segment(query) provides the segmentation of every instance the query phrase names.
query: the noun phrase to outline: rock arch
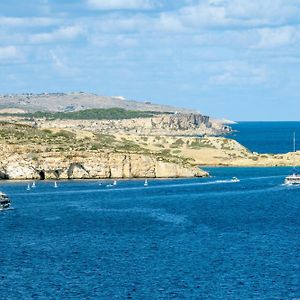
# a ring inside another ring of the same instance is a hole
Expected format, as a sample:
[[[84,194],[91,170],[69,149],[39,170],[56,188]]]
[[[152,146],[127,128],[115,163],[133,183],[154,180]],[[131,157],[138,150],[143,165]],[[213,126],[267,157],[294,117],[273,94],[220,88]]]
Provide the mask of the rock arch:
[[[71,163],[67,172],[68,178],[71,179],[79,179],[88,178],[89,176],[88,172],[84,167],[82,164],[78,163]]]

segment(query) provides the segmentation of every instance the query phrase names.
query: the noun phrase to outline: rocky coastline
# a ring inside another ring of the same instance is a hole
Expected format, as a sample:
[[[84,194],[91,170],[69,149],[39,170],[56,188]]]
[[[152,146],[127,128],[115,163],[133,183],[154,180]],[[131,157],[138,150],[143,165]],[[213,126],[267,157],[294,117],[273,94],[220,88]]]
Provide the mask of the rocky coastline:
[[[161,160],[154,156],[148,155],[122,153],[78,152],[61,153],[47,152],[35,154],[34,156],[27,153],[9,153],[6,148],[6,155],[1,154],[2,156],[0,167],[0,179],[13,180],[45,180],[52,179],[56,180],[63,179],[118,179],[122,178],[126,179],[135,178],[173,178],[196,177],[204,177],[209,175],[206,172],[201,170],[197,167],[171,162]]]

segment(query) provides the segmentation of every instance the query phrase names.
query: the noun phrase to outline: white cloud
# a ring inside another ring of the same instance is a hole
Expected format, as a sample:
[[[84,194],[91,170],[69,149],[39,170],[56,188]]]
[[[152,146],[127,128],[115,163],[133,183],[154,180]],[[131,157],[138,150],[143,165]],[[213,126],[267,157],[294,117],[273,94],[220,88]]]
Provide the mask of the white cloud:
[[[12,27],[28,27],[45,26],[49,26],[58,24],[62,21],[60,20],[55,18],[37,17],[28,18],[14,17],[0,17],[0,24],[1,26]]]
[[[67,59],[63,49],[59,48],[58,48],[54,50],[50,50],[49,53],[53,69],[59,74],[65,76],[77,76],[78,74],[78,70],[73,66],[72,66],[68,63],[68,59]]]
[[[297,32],[296,28],[292,27],[288,26],[290,27],[274,28],[268,28],[258,29],[257,31],[259,35],[259,42],[252,48],[274,48],[286,46],[296,41],[299,36]]]
[[[87,3],[89,7],[93,9],[106,10],[133,10],[138,9],[142,10],[146,9],[150,9],[154,7],[154,3],[148,0],[87,0]]]
[[[266,82],[268,78],[268,74],[267,69],[263,66],[254,66],[246,62],[242,61],[231,61],[229,62],[224,62],[216,65],[217,68],[221,70],[215,75],[210,78],[211,84],[230,85],[239,85],[260,84]]]
[[[65,42],[63,41],[68,41],[76,39],[84,33],[84,29],[81,26],[77,25],[72,25],[74,26],[70,26],[62,27],[57,30],[51,32],[35,34],[30,36],[30,42],[35,43],[48,43],[60,41]]]
[[[138,42],[136,38],[125,35],[118,35],[108,36],[104,37],[103,35],[97,35],[92,37],[91,36],[90,42],[94,45],[98,47],[109,47],[113,46],[125,48],[129,48],[138,46]]]
[[[295,20],[299,22],[300,7],[292,3],[293,2],[288,3],[284,0],[253,0],[249,1],[241,0],[205,0],[192,4],[188,5],[176,11],[168,12],[165,13],[161,16],[171,24],[175,24],[179,27],[177,24],[181,23],[181,27],[191,30],[197,30],[215,28],[224,28],[237,29],[273,26],[285,25],[290,22]]]
[[[64,70],[66,67],[62,60],[61,59],[55,52],[51,50],[50,53],[51,58],[55,67],[60,70]]]
[[[16,47],[14,46],[6,46],[4,47],[0,47],[0,60],[10,60],[17,59],[21,56],[20,55]]]

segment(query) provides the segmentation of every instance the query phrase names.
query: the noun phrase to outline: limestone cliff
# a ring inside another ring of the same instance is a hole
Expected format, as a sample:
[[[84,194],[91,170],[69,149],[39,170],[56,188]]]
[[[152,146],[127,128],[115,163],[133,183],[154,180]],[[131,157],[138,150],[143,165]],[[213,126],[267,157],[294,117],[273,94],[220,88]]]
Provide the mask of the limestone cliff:
[[[154,156],[148,155],[101,152],[75,152],[63,153],[49,152],[39,153],[34,155],[26,153],[14,153],[13,148],[7,146],[1,149],[0,179],[12,179],[16,180],[23,179],[88,179],[111,178],[165,178],[188,177],[198,177],[207,176],[207,173],[198,168],[187,165],[164,161]]]

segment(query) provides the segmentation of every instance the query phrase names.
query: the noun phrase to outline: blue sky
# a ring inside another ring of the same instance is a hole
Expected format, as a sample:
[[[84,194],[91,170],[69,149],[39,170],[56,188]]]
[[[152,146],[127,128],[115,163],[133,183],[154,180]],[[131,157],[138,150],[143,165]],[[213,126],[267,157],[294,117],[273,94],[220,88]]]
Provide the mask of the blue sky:
[[[94,92],[103,95],[123,96],[129,99],[143,100],[192,108],[209,115],[237,120],[300,120],[300,0],[132,0],[11,0],[0,2],[0,93],[75,91]]]

